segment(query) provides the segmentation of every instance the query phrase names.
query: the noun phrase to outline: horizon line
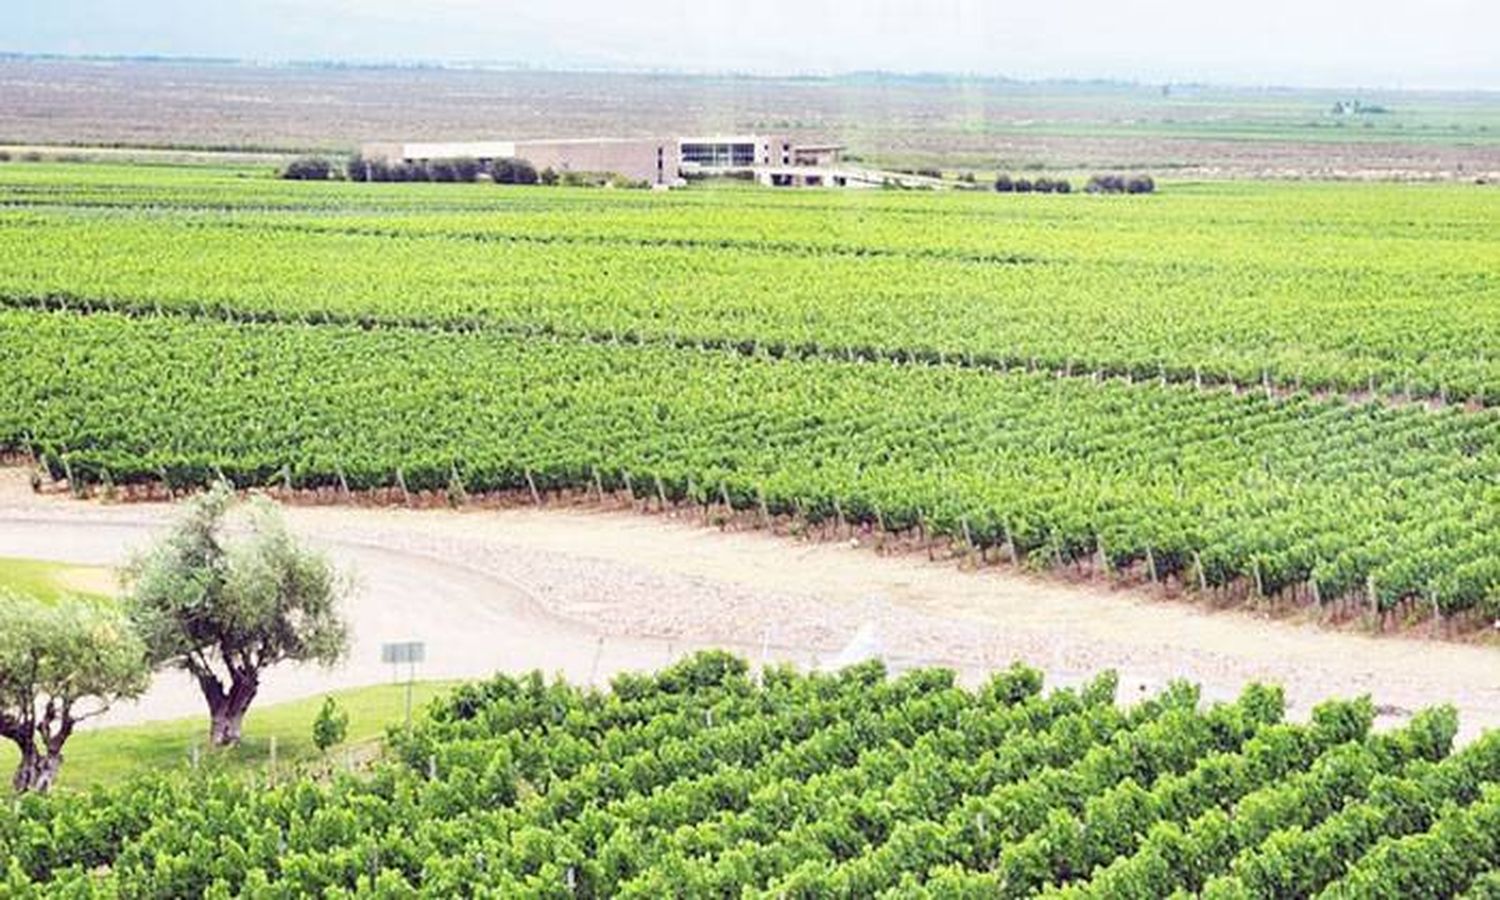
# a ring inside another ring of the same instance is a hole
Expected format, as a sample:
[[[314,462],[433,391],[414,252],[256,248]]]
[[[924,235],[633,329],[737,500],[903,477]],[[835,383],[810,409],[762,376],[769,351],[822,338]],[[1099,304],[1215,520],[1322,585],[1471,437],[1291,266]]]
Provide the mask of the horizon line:
[[[0,61],[124,63],[318,69],[525,72],[544,74],[618,74],[773,81],[846,81],[861,78],[916,82],[987,83],[1021,85],[1094,85],[1127,88],[1171,88],[1260,92],[1373,91],[1399,93],[1500,95],[1500,87],[1409,87],[1374,84],[1331,83],[1307,84],[1188,80],[1157,80],[1104,76],[1025,76],[967,71],[871,69],[760,71],[741,69],[698,69],[667,66],[615,64],[593,66],[567,63],[553,65],[504,60],[465,60],[349,58],[267,58],[151,53],[79,53],[0,50]]]

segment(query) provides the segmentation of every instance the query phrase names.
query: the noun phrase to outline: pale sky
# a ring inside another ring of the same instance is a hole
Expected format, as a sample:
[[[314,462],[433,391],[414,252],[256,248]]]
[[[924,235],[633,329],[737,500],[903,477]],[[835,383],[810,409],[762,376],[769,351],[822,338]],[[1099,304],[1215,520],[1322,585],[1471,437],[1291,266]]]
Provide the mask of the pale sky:
[[[259,60],[488,61],[554,68],[628,68],[769,74],[834,73],[854,70],[927,71],[1037,78],[1059,77],[1281,85],[1500,89],[1500,0],[1025,0],[1021,3],[966,0],[747,0],[738,4],[706,0],[246,0],[8,0],[0,28],[0,51],[94,54],[223,56]]]

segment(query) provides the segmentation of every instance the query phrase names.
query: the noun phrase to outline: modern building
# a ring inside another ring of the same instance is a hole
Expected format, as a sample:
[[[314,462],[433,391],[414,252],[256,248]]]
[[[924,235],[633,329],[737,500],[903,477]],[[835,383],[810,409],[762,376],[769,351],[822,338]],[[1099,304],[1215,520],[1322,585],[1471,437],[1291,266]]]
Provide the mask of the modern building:
[[[763,185],[779,187],[878,187],[889,183],[911,187],[941,187],[939,180],[849,166],[844,163],[841,144],[796,144],[788,136],[747,134],[658,139],[606,138],[465,142],[370,143],[361,148],[365,158],[417,163],[441,159],[472,158],[484,163],[503,158],[523,158],[539,169],[583,173],[612,173],[660,187],[681,185],[690,177],[733,176],[752,178]]]
[[[678,181],[680,167],[678,146],[675,141],[643,139],[588,138],[583,139],[462,142],[427,142],[366,144],[361,154],[370,159],[380,159],[390,162],[427,162],[440,159],[469,158],[485,163],[504,158],[523,158],[539,170],[550,168],[558,172],[611,173],[656,185],[672,185]]]

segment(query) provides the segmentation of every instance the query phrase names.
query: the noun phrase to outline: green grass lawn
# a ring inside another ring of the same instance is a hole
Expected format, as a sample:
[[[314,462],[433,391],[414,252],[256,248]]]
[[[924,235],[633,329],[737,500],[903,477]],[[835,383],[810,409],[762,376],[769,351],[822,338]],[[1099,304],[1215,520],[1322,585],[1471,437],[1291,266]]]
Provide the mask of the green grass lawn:
[[[76,565],[38,560],[0,557],[0,589],[7,589],[43,600],[52,601],[67,593],[99,597],[107,596],[113,593],[113,574],[108,568]]]
[[[246,718],[242,745],[212,752],[206,746],[208,714],[181,720],[79,731],[68,743],[58,788],[81,790],[95,784],[116,784],[136,773],[188,769],[195,745],[199,749],[201,766],[222,771],[269,774],[271,740],[276,739],[277,773],[325,770],[367,762],[380,753],[380,741],[388,727],[405,722],[405,685],[382,685],[330,693],[349,715],[348,740],[323,756],[312,743],[312,724],[323,702],[323,696],[283,704],[252,708]],[[425,703],[454,686],[453,682],[419,682],[413,686],[414,717]],[[16,749],[8,742],[0,742],[0,775],[7,780],[17,760]]]

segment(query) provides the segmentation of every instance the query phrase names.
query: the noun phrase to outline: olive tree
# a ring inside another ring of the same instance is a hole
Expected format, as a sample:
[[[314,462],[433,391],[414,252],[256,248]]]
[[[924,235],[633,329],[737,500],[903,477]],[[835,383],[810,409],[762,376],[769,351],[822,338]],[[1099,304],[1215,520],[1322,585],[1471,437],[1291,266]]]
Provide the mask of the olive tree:
[[[45,601],[10,592],[0,592],[0,729],[0,735],[16,744],[21,758],[11,783],[17,792],[45,792],[54,784],[63,762],[63,748],[79,723],[104,713],[117,700],[139,696],[149,686],[150,672],[144,645],[119,607],[105,602],[71,597]]]
[[[235,501],[233,492],[223,483],[188,502],[181,519],[157,545],[133,560],[126,573],[128,607],[154,665],[181,667],[197,680],[210,712],[210,741],[219,747],[239,743],[244,717],[259,691],[263,671],[284,661],[311,662],[331,667],[346,654],[349,630],[337,607],[349,584],[323,555],[301,546],[286,527],[276,506],[264,498],[250,500],[243,527],[230,529],[227,520]]]

